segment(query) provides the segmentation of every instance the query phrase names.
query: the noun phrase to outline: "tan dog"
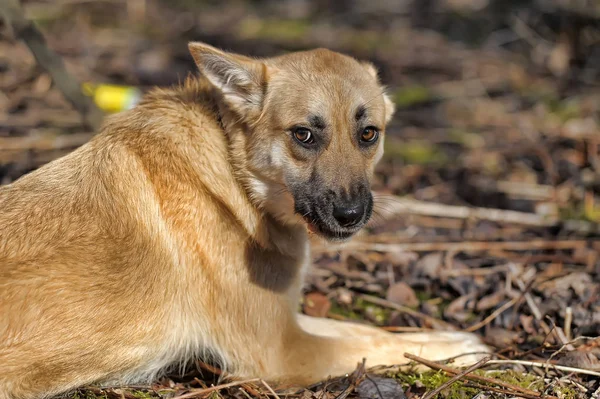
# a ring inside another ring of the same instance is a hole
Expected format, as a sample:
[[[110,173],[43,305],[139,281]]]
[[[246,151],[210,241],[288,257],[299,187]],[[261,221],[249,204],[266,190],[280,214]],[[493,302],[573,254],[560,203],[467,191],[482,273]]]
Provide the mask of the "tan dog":
[[[204,44],[192,43],[189,49],[204,77],[171,90],[154,90],[135,109],[110,117],[101,132],[86,145],[0,189],[0,398],[42,398],[93,382],[126,383],[154,378],[165,369],[197,357],[216,360],[233,378],[261,377],[271,382],[304,384],[352,371],[364,356],[368,365],[404,363],[404,351],[439,360],[466,352],[487,351],[475,336],[456,332],[395,335],[370,327],[297,315],[303,277],[310,261],[307,229],[328,240],[348,239],[366,223],[373,209],[369,183],[375,165],[382,155],[385,125],[394,111],[370,64],[323,49],[258,60],[226,53]]]

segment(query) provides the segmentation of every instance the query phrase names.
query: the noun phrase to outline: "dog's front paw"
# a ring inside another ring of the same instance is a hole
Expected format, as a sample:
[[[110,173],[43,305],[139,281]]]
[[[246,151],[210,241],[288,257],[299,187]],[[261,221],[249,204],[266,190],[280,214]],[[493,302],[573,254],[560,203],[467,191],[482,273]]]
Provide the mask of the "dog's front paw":
[[[405,352],[425,358],[434,361],[439,361],[452,359],[455,366],[467,366],[475,363],[492,353],[492,349],[483,343],[477,335],[471,333],[450,331],[441,331],[422,334],[408,334],[403,338],[415,344],[409,346]]]

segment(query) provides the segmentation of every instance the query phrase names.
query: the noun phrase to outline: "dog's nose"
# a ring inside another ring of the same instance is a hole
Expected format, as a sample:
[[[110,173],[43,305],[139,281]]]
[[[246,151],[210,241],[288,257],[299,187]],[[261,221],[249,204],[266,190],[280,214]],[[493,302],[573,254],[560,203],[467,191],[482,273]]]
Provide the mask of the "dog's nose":
[[[342,227],[351,227],[356,225],[362,220],[364,212],[364,206],[361,202],[360,204],[355,204],[348,206],[338,206],[334,207],[333,212],[334,217]]]

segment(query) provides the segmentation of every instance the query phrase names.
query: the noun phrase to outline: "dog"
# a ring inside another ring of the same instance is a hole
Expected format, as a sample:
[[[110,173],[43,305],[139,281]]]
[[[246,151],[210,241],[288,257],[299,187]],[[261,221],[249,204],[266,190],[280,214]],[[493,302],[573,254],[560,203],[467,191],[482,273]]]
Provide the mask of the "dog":
[[[435,360],[473,352],[490,351],[475,335],[453,331],[424,333],[394,334],[373,327],[298,314],[303,279],[310,262],[309,239],[313,236],[330,241],[347,241],[367,223],[374,208],[370,185],[376,163],[382,158],[385,129],[395,110],[372,64],[324,48],[259,59],[223,51],[205,43],[190,42],[189,51],[201,73],[172,88],[151,90],[135,108],[107,117],[101,130],[85,145],[0,189],[0,399],[47,398],[91,383],[124,384],[152,380],[171,367],[198,358],[215,360],[230,378],[261,378],[277,384],[311,384],[327,377],[350,373],[364,357],[369,366],[405,363],[403,353],[410,352]],[[461,358],[470,363],[477,355]]]

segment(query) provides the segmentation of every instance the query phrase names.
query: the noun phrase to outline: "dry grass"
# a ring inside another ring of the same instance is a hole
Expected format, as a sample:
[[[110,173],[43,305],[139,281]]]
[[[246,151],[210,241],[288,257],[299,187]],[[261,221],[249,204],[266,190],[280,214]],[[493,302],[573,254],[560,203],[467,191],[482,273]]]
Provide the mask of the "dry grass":
[[[315,267],[308,279],[302,311],[316,316],[365,321],[396,332],[449,328],[476,332],[497,350],[493,358],[470,373],[415,357],[433,371],[399,373],[392,366],[366,370],[360,365],[352,376],[335,378],[315,386],[294,390],[272,387],[257,379],[215,386],[218,370],[199,362],[184,376],[165,378],[148,387],[91,387],[69,395],[73,398],[264,398],[341,399],[358,397],[415,398],[590,398],[599,396],[600,316],[600,102],[598,94],[598,32],[588,29],[577,55],[552,24],[529,8],[504,17],[486,12],[442,9],[423,31],[407,28],[411,13],[400,9],[348,8],[343,13],[314,13],[288,1],[269,12],[245,2],[232,2],[220,8],[208,3],[141,1],[94,2],[62,0],[53,2],[27,1],[24,9],[46,35],[50,47],[63,56],[68,69],[78,80],[146,86],[173,84],[195,69],[185,47],[188,40],[203,40],[244,53],[268,55],[282,51],[325,46],[375,61],[399,108],[386,138],[386,155],[378,169],[374,189],[378,192],[374,221],[366,233],[345,246],[314,246]],[[78,146],[91,137],[80,118],[24,46],[0,24],[0,183],[7,183]],[[455,17],[472,28],[489,23],[494,27],[470,47],[442,36]],[[447,2],[468,7],[476,2]]]

